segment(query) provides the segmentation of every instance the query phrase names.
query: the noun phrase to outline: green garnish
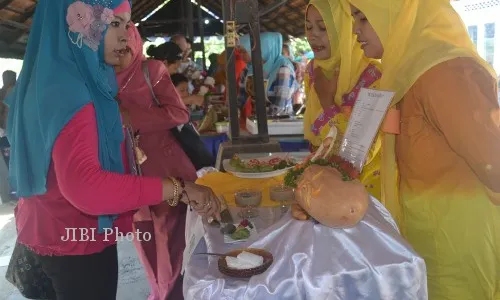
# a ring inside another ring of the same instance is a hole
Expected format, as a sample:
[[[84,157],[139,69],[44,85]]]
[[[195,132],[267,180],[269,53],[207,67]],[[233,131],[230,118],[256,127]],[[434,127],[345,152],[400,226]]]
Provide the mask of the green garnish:
[[[247,162],[241,159],[236,155],[230,160],[230,164],[237,172],[246,173],[261,173],[270,172],[287,168],[295,166],[297,164],[293,160],[287,159],[278,158],[274,158],[268,161],[260,161],[256,159],[252,159]]]
[[[238,228],[236,231],[231,234],[231,238],[234,240],[240,240],[247,239],[250,235],[250,231],[246,228]]]
[[[344,169],[339,163],[330,161],[326,159],[319,159],[314,161],[309,160],[303,164],[294,168],[289,170],[286,174],[284,178],[284,183],[285,185],[293,188],[297,188],[297,183],[300,177],[303,173],[306,168],[312,165],[328,166],[337,169],[341,173],[343,181],[349,181],[354,180]]]

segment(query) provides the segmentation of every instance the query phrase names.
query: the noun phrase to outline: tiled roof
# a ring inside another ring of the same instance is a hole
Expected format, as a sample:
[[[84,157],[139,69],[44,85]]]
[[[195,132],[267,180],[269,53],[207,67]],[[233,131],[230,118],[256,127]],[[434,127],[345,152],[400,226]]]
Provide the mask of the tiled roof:
[[[24,54],[32,18],[38,0],[0,0],[0,57],[6,57],[21,58]],[[304,15],[308,0],[289,0],[261,18],[260,22],[262,31],[279,31],[286,35],[301,36],[304,34]],[[156,12],[155,9],[166,2],[165,0],[132,0],[133,5],[132,14],[132,21],[138,22],[151,13]],[[222,18],[222,0],[200,0],[202,4],[220,18]],[[277,3],[277,0],[258,0],[260,7],[264,8],[270,5]],[[167,22],[172,17],[160,15],[153,19],[164,18]],[[169,0],[172,2],[188,1],[192,0]]]

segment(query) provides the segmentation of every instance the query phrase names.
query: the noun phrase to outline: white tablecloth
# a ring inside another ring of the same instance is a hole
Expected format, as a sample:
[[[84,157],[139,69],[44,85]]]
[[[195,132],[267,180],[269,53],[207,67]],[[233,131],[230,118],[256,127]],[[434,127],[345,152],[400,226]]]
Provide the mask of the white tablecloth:
[[[258,231],[258,235],[246,242],[234,245],[224,244],[223,237],[218,228],[205,224],[205,234],[193,253],[207,252],[224,253],[233,249],[248,247],[265,249],[274,255],[274,263],[266,272],[248,279],[237,279],[224,276],[218,271],[217,262],[218,257],[209,257],[195,254],[187,264],[184,276],[184,295],[186,300],[225,299],[243,300],[250,299],[265,300],[269,299],[318,300],[322,299],[343,300],[427,300],[426,268],[424,262],[400,235],[394,222],[384,207],[373,198],[364,220],[353,229],[332,229],[310,221],[303,222],[294,220],[288,212],[281,217],[280,208],[259,208],[260,216],[254,220]],[[237,209],[233,209],[232,214],[236,221]],[[192,225],[188,221],[187,230]]]

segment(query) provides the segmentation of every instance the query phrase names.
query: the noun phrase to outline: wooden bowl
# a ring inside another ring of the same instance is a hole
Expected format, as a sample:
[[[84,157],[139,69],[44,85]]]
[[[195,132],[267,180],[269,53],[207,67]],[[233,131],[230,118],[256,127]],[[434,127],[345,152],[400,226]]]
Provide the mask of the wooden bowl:
[[[262,265],[256,268],[246,269],[244,270],[232,269],[228,267],[226,262],[225,257],[220,257],[218,261],[218,265],[219,271],[223,274],[231,277],[240,278],[249,278],[255,275],[262,274],[272,265],[273,261],[273,255],[267,251],[262,249],[250,248],[245,249],[239,249],[228,252],[226,255],[235,257],[244,251],[254,254],[259,255],[263,257],[264,261]]]

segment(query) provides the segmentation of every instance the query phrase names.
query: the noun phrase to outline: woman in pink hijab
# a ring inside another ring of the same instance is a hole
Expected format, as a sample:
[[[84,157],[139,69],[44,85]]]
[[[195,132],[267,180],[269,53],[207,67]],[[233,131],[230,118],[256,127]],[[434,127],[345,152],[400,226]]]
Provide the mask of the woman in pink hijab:
[[[179,177],[187,181],[194,181],[196,177],[196,170],[176,139],[171,133],[170,129],[188,122],[189,114],[187,109],[172,83],[167,69],[161,61],[153,60],[147,60],[143,54],[143,43],[137,28],[132,25],[129,30],[129,52],[124,58],[120,67],[116,68],[119,91],[118,96],[122,110],[127,111],[131,123],[134,129],[139,132],[139,146],[144,152],[147,158],[141,166],[142,171],[145,176],[170,176]],[[144,207],[134,215],[134,226],[142,232],[146,231],[151,232],[153,238],[148,242],[135,242],[139,257],[145,268],[152,290],[148,300],[183,299],[182,292],[182,281],[180,275],[183,251],[185,247],[185,228],[186,206],[180,204],[176,207],[161,204],[156,206]],[[161,106],[156,105],[146,81],[143,70],[143,64],[147,64],[154,93]]]

